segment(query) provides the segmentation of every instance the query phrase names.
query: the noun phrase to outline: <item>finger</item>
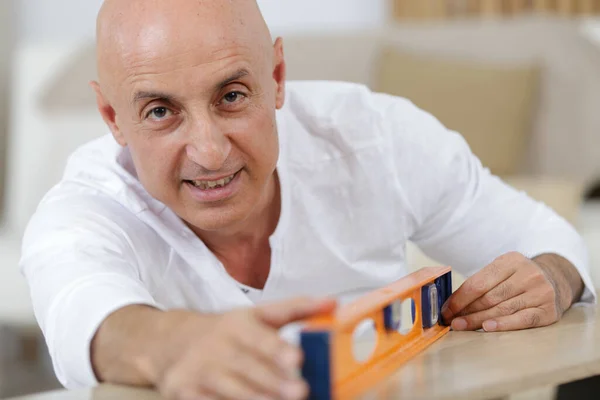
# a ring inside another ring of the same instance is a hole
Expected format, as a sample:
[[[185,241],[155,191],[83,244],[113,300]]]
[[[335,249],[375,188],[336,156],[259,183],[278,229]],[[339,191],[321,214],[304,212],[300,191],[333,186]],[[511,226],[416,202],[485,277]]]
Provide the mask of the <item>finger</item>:
[[[183,393],[174,398],[174,399],[179,400],[217,400],[217,398],[213,396],[206,393],[200,392],[191,391],[188,393]]]
[[[226,371],[213,369],[209,373],[205,373],[204,377],[200,382],[200,387],[202,391],[208,393],[214,398],[221,400],[245,400],[268,399],[271,398],[255,389],[256,388],[240,377]],[[297,392],[297,397],[289,397],[290,400],[301,399],[302,392]]]
[[[330,299],[297,298],[282,302],[265,305],[257,308],[256,311],[261,319],[267,324],[277,328],[279,328],[289,323],[293,322],[316,315],[333,311],[336,306],[335,300]]]
[[[288,379],[280,379],[276,378],[270,385],[261,380],[261,376],[253,371],[249,370],[244,371],[235,371],[234,373],[239,379],[244,381],[254,388],[255,392],[260,393],[260,397],[256,397],[256,399],[293,399],[304,398],[308,393],[308,388],[306,384],[303,380],[298,378]],[[256,364],[253,368],[257,368]]]
[[[539,307],[528,308],[508,316],[499,317],[483,322],[483,328],[488,332],[511,331],[540,327],[548,325],[556,321],[551,317],[551,313],[544,309]]]
[[[164,381],[157,388],[160,392],[162,398],[166,400],[217,400],[214,396],[201,389],[196,382],[190,383],[189,380],[184,378],[185,376],[181,374],[172,374]]]
[[[236,358],[231,360],[228,366],[235,375],[245,380],[259,392],[270,396],[270,398],[277,398],[285,397],[287,393],[293,390],[289,386],[298,385],[303,385],[302,381],[297,378],[281,373],[281,370],[271,362],[265,361],[265,359],[247,351],[239,348]]]
[[[484,322],[499,317],[511,315],[532,306],[528,300],[528,294],[523,294],[507,300],[499,304],[492,308],[456,318],[451,322],[452,329],[456,331],[464,331],[477,330],[482,328]]]
[[[282,377],[288,377],[294,375],[295,371],[300,368],[303,357],[301,350],[295,346],[283,340],[277,331],[269,326],[255,320],[255,322],[246,325],[243,331],[238,331],[235,337],[236,343],[239,347],[240,351],[247,352],[261,358],[265,362]]]
[[[457,316],[463,316],[472,314],[491,309],[508,300],[516,297],[526,292],[526,285],[524,280],[518,278],[518,273],[515,273],[506,280],[500,283],[482,296],[470,304],[461,311]]]
[[[509,254],[504,256],[500,257],[465,281],[450,297],[446,302],[442,308],[442,314],[444,321],[450,321],[453,317],[461,312],[464,308],[499,284],[507,279],[515,273],[516,269],[514,264],[518,257],[517,255]]]

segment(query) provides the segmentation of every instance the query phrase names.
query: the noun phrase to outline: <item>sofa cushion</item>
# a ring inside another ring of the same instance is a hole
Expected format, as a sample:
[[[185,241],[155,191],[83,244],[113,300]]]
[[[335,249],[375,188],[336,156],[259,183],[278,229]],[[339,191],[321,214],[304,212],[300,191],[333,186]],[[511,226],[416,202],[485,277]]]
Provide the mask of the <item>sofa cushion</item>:
[[[449,128],[458,132],[464,136],[474,152],[493,173],[504,176],[513,174],[519,171],[527,150],[528,140],[532,130],[531,126],[536,108],[539,74],[538,67],[533,65],[503,66],[470,61],[460,61],[447,58],[422,55],[390,47],[384,49],[379,62],[379,72],[375,88],[376,90],[408,98],[421,108],[431,113]]]

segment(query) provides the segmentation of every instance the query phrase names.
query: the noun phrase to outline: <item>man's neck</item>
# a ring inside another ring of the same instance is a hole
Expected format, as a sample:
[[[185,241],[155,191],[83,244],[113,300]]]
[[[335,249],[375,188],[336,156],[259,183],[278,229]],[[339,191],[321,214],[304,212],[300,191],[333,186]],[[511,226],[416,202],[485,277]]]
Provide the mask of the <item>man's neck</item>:
[[[269,182],[262,198],[251,216],[237,226],[220,231],[205,232],[194,229],[195,232],[200,238],[210,249],[231,248],[243,243],[261,243],[267,241],[275,230],[279,221],[281,206],[280,190],[279,181],[276,173],[274,173]]]
[[[192,228],[199,237],[223,264],[227,271],[237,280],[250,286],[257,287],[262,287],[270,269],[270,250],[269,239],[275,230],[279,221],[281,206],[280,186],[276,172],[272,177],[264,196],[254,213],[242,224],[226,231],[210,232],[199,231]]]

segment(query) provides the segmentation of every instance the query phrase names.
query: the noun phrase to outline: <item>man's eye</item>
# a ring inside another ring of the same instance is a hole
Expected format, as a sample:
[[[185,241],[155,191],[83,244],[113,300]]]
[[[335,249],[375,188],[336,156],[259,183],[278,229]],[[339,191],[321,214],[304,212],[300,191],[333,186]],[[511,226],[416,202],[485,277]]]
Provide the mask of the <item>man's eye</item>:
[[[169,116],[170,111],[165,107],[156,107],[149,111],[147,117],[157,120],[161,120]]]
[[[223,98],[223,102],[227,104],[232,104],[241,99],[244,95],[244,94],[235,91],[233,92],[227,93]]]

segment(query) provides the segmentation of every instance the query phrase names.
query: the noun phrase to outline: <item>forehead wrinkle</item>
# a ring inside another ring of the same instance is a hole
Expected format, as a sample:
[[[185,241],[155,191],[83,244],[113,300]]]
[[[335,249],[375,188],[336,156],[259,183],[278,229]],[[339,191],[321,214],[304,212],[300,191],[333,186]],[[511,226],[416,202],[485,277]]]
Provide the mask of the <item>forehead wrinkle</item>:
[[[196,74],[196,80],[212,80],[216,81],[223,78],[221,71],[226,70],[237,70],[244,69],[248,71],[249,75],[253,75],[253,70],[252,63],[247,60],[247,58],[239,55],[233,56],[225,56],[218,59],[187,66],[180,66],[176,68],[169,68],[163,71],[156,71],[151,65],[143,64],[138,67],[137,70],[130,70],[123,82],[124,85],[129,85],[133,87],[139,86],[139,82],[143,81],[147,82],[151,85],[160,81],[162,77],[166,78],[175,73],[181,79],[186,78],[183,71],[203,67],[211,65],[215,65],[210,73],[202,74]],[[187,83],[193,84],[191,81]],[[236,67],[231,68],[232,65]],[[213,84],[217,82],[210,82]]]
[[[145,68],[160,68],[166,64],[167,72],[176,72],[184,69],[200,67],[204,65],[218,63],[233,57],[245,58],[250,61],[255,61],[250,47],[242,45],[229,46],[231,47],[215,49],[206,56],[202,56],[202,52],[198,49],[191,49],[183,53],[168,55],[155,58],[149,57],[142,54],[128,57],[133,61],[124,64],[125,69],[129,70],[133,70]],[[188,56],[198,58],[202,57],[203,59],[186,65]],[[218,53],[226,53],[221,55]]]

